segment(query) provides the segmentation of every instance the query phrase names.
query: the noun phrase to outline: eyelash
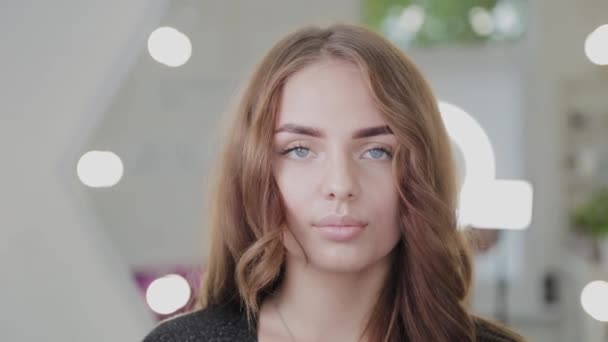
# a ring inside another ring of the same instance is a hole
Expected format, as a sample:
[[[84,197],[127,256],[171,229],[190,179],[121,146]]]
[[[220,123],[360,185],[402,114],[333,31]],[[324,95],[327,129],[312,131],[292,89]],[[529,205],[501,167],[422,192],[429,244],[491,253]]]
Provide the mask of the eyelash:
[[[298,145],[284,149],[281,151],[281,155],[286,155],[292,151],[295,150],[300,149],[304,149],[311,150],[306,146],[302,144],[298,144]],[[381,146],[375,146],[365,152],[375,150],[380,150],[387,154],[389,156],[388,157],[392,158],[392,154],[391,151]]]

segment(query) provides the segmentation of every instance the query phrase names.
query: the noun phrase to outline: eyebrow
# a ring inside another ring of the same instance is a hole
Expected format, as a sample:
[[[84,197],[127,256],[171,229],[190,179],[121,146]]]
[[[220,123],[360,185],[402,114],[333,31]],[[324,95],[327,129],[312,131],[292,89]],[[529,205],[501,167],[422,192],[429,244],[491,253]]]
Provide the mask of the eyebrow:
[[[284,124],[279,128],[275,130],[274,134],[285,132],[297,134],[310,136],[320,138],[325,138],[325,133],[321,130],[316,128],[304,126],[293,124]],[[352,136],[353,139],[359,139],[371,137],[381,135],[392,135],[393,133],[391,129],[386,125],[381,126],[377,126],[360,129],[354,132]]]

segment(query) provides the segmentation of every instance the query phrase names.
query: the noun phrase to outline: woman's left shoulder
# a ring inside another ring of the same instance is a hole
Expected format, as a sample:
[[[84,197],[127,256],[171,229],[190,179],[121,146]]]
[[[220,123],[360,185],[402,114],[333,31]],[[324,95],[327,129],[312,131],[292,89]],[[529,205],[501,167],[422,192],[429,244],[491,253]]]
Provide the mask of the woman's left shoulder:
[[[493,321],[493,320],[477,316],[474,316],[473,319],[476,329],[477,341],[482,342],[527,342],[525,338],[507,326],[499,322]]]

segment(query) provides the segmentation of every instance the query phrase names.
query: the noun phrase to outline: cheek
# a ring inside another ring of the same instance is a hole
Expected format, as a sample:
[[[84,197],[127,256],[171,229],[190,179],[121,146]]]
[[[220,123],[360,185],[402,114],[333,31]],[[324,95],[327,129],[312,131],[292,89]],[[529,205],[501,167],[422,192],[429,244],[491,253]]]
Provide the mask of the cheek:
[[[312,179],[312,175],[309,173],[307,174],[298,169],[286,167],[276,169],[275,174],[275,179],[285,205],[292,214],[298,210],[302,210],[302,205],[310,204],[312,192],[314,191],[314,185]]]
[[[364,190],[366,190],[365,196],[374,206],[377,210],[392,211],[397,207],[398,197],[398,192],[393,181],[392,173],[384,171],[381,176],[375,175],[372,177],[368,177],[365,179]]]
[[[388,182],[377,183],[375,187],[370,187],[370,196],[368,202],[372,209],[376,220],[385,232],[389,236],[394,236],[395,234],[399,234],[399,198],[397,190],[392,182]]]

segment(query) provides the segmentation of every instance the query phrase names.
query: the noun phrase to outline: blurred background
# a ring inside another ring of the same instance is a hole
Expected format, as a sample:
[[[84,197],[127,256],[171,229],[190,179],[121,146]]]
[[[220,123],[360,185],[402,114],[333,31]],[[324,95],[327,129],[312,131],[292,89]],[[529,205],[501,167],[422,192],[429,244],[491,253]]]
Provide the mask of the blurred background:
[[[303,25],[358,22],[377,30],[403,49],[423,71],[441,103],[441,111],[453,141],[463,184],[461,223],[478,233],[475,261],[476,272],[472,304],[475,311],[506,323],[532,341],[608,341],[608,132],[608,0],[307,0],[245,0],[15,1],[0,1],[0,150],[2,157],[0,172],[0,330],[5,341],[139,341],[160,320],[184,312],[191,307],[206,254],[204,196],[211,164],[216,156],[220,123],[253,67],[278,38]]]

